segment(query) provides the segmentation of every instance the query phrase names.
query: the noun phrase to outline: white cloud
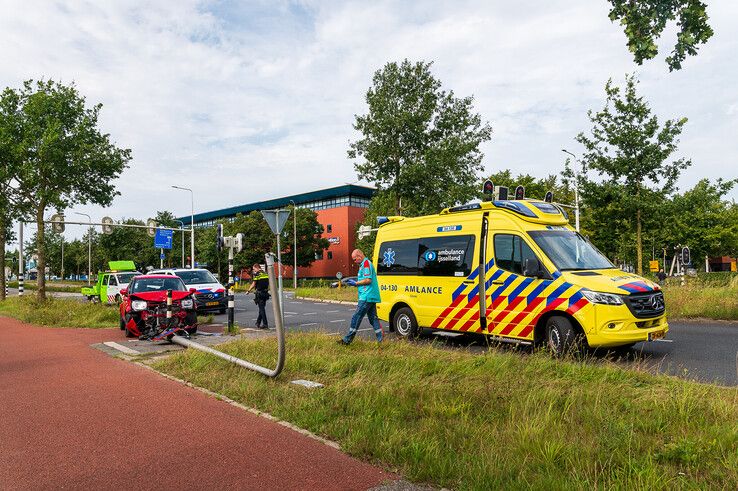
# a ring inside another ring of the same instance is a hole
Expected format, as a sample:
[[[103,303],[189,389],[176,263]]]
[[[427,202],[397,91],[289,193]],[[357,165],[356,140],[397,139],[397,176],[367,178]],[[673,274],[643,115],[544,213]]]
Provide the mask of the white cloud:
[[[669,73],[663,60],[673,42],[673,33],[663,41],[659,58],[640,67],[633,65],[621,27],[607,20],[607,1],[498,2],[221,2],[49,2],[5,1],[0,7],[0,86],[19,86],[23,79],[45,77],[75,83],[90,102],[103,102],[102,125],[119,145],[132,148],[135,160],[117,183],[122,194],[109,210],[79,207],[98,218],[103,214],[145,218],[164,208],[183,215],[189,212],[189,197],[169,187],[173,183],[194,188],[196,212],[356,181],[353,165],[345,158],[348,141],[356,137],[352,128],[353,115],[365,111],[363,97],[374,71],[391,59],[434,60],[434,73],[459,95],[475,95],[477,109],[494,127],[493,140],[484,146],[487,170],[505,168],[542,175],[563,167],[562,146],[577,151],[573,136],[590,128],[585,111],[603,107],[605,81],[610,77],[622,82],[624,73],[638,71],[642,91],[661,118],[689,116],[679,152],[696,163],[683,177],[684,186],[703,176],[738,177],[734,155],[738,154],[735,89],[738,7],[717,2],[708,6],[716,36],[679,72]]]

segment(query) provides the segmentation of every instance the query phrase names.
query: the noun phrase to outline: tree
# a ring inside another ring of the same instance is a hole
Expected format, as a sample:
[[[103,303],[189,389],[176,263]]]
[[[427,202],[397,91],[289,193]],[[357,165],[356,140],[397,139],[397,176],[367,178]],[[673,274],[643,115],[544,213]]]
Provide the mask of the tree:
[[[109,205],[117,194],[111,182],[126,168],[131,156],[130,150],[116,147],[110,140],[110,136],[100,132],[97,126],[101,103],[87,109],[85,98],[80,95],[74,85],[66,86],[49,80],[34,82],[30,79],[18,90],[6,89],[2,97],[11,94],[19,99],[20,129],[22,146],[19,150],[20,160],[17,176],[20,202],[32,210],[38,229],[38,243],[44,244],[44,215],[48,206],[63,210],[72,205],[92,203],[104,206]],[[38,299],[45,299],[45,279],[41,273],[38,284]],[[39,271],[43,271],[47,262],[43,248],[39,246]]]
[[[708,16],[706,10],[706,4],[699,0],[608,0],[612,5],[609,15],[610,21],[620,21],[628,40],[628,47],[634,56],[634,61],[640,65],[645,60],[654,58],[659,51],[655,41],[660,37],[668,22],[676,20],[679,28],[677,40],[671,55],[665,59],[670,71],[681,69],[682,63],[687,55],[697,55],[698,45],[706,43],[713,34],[713,30],[708,24]]]
[[[492,174],[487,178],[493,182],[495,187],[502,186],[508,187],[510,195],[512,197],[515,189],[519,184],[525,187],[525,197],[543,200],[547,192],[550,191],[554,194],[554,201],[566,204],[572,204],[574,201],[574,193],[572,188],[566,178],[561,178],[555,175],[549,175],[543,178],[539,178],[526,174],[520,174],[514,177],[509,168]],[[478,197],[483,198],[481,191],[483,181],[478,184]]]
[[[658,238],[659,247],[666,247],[670,252],[676,246],[685,245],[690,247],[694,264],[698,264],[706,256],[738,255],[738,205],[722,199],[738,183],[738,179],[726,181],[719,179],[712,183],[707,179],[702,179],[691,189],[681,194],[675,194],[668,204],[666,211],[668,219],[664,221],[662,233]]]
[[[12,91],[6,88],[0,96],[0,261],[4,273],[6,259],[5,248],[7,243],[14,240],[12,225],[14,219],[19,219],[25,210],[19,205],[16,185],[17,172],[20,162],[20,143],[21,139],[20,126],[19,97]],[[5,300],[5,276],[3,273],[0,277],[0,300]]]
[[[281,245],[286,248],[282,256],[283,264],[290,265],[294,265],[294,220],[297,219],[297,263],[298,267],[305,267],[310,266],[315,259],[316,255],[322,254],[325,249],[329,248],[330,244],[327,239],[322,238],[323,226],[317,221],[317,214],[313,211],[306,208],[297,208],[292,211],[283,230],[283,235],[281,241]]]
[[[682,158],[667,162],[677,149],[678,137],[688,119],[668,120],[661,126],[657,117],[653,115],[646,101],[636,93],[636,76],[626,76],[626,86],[624,92],[609,80],[605,87],[607,99],[604,109],[598,113],[588,112],[589,119],[593,124],[591,137],[581,133],[575,139],[585,147],[585,153],[582,159],[585,169],[580,190],[583,202],[593,209],[592,213],[599,223],[593,231],[634,232],[638,274],[642,273],[643,260],[642,247],[644,229],[652,232],[657,223],[655,213],[673,191],[681,171],[691,165],[691,161]],[[589,179],[586,174],[587,168],[598,174],[600,180]]]
[[[380,189],[390,191],[395,200],[393,214],[421,214],[434,213],[445,207],[468,200],[475,195],[483,155],[479,149],[480,144],[490,139],[492,128],[473,112],[473,97],[456,98],[454,93],[441,90],[441,82],[430,73],[431,63],[404,61],[400,64],[391,61],[373,75],[373,85],[365,95],[369,110],[366,115],[355,116],[354,128],[362,134],[360,139],[349,144],[348,156],[355,161],[355,168],[360,178],[370,181]]]

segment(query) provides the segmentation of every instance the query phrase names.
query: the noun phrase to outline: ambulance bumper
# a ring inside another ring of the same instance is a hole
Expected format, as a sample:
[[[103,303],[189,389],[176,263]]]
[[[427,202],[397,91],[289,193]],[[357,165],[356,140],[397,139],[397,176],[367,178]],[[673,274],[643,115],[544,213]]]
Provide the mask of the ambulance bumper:
[[[665,314],[658,317],[650,319],[620,318],[610,318],[598,324],[595,330],[587,333],[587,340],[590,347],[613,347],[641,342],[648,342],[663,338],[668,333],[669,327]]]

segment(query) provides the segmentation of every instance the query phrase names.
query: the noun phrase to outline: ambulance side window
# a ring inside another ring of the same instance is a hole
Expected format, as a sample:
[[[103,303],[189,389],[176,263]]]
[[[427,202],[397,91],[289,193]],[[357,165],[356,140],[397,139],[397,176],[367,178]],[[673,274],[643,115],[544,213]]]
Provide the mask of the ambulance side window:
[[[118,284],[117,279],[115,276],[111,275],[109,277],[109,286],[117,286]]]
[[[475,240],[474,235],[464,235],[462,236],[442,236],[419,239],[418,263],[419,273],[425,276],[468,276],[472,269]]]
[[[410,239],[408,240],[402,240],[385,242],[380,245],[376,268],[378,275],[402,275],[417,274],[418,270],[418,239]]]
[[[495,263],[500,268],[518,274],[522,274],[525,259],[530,258],[538,258],[525,241],[516,235],[508,234],[495,234],[494,240]]]

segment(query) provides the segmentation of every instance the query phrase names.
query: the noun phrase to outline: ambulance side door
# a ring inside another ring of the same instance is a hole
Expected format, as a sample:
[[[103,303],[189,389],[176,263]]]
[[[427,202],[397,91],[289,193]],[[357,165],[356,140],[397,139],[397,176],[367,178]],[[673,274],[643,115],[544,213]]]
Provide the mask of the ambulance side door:
[[[488,332],[498,335],[527,338],[533,335],[531,324],[543,298],[541,294],[551,282],[549,278],[525,277],[524,270],[526,259],[540,260],[522,235],[516,232],[496,231],[489,242],[492,248],[490,255],[494,260],[490,278],[487,283],[487,292],[489,296],[488,315]]]
[[[462,305],[460,309],[453,312],[452,316],[458,319],[444,319],[439,323],[437,321],[449,307],[453,300],[453,294],[465,281],[476,267],[476,245],[478,241],[475,234],[464,234],[457,232],[452,235],[440,235],[418,239],[418,275],[413,288],[417,289],[417,306],[416,316],[421,326],[430,327],[451,328],[457,324],[462,325],[475,311],[475,307]],[[474,281],[470,281],[469,289],[473,288]]]

